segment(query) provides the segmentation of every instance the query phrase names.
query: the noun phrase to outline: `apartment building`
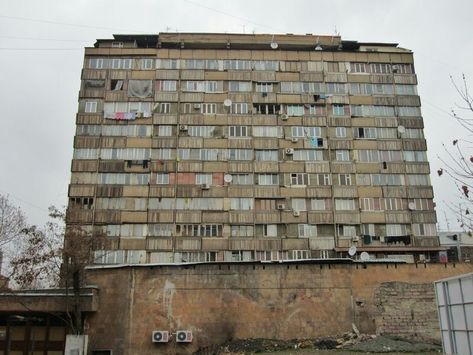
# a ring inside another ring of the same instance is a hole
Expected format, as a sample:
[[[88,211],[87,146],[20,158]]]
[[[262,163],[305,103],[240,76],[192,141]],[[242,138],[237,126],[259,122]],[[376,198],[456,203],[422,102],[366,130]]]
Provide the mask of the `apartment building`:
[[[304,259],[345,257],[352,246],[358,247],[356,257],[365,250],[372,258],[402,257],[411,260],[436,259],[440,250],[422,119],[412,52],[390,43],[365,43],[342,40],[340,36],[161,33],[157,35],[114,35],[114,39],[98,39],[93,48],[86,48],[79,99],[67,222],[91,232],[107,234],[107,247],[95,251],[95,263],[162,263]]]

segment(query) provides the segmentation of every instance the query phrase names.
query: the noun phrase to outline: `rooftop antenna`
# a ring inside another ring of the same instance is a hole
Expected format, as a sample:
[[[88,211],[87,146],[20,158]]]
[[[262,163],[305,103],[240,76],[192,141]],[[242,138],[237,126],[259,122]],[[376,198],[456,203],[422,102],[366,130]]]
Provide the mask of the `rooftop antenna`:
[[[166,27],[166,32],[169,32],[171,29],[171,27],[167,26]]]

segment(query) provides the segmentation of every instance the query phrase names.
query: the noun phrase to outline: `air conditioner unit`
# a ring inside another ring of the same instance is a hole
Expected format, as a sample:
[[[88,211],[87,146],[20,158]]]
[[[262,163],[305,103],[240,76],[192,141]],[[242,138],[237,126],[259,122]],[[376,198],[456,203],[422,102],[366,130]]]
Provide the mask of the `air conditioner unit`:
[[[297,143],[299,139],[294,137],[291,139],[292,144],[293,143]]]
[[[286,114],[282,114],[281,116],[281,120],[286,121],[288,120],[288,115]]]
[[[194,104],[193,107],[195,109],[200,109],[201,108],[201,104]]]
[[[360,238],[358,237],[360,236],[353,236],[352,239],[353,242],[358,242]]]
[[[209,190],[210,188],[210,184],[202,184],[201,187],[202,190]]]
[[[180,131],[187,131],[188,130],[188,126],[186,125],[180,125],[179,128]]]
[[[169,333],[168,331],[158,330],[152,332],[152,342],[155,343],[165,343],[169,341]]]
[[[288,155],[293,155],[294,153],[294,149],[292,148],[286,148],[285,150],[285,154]]]
[[[176,331],[176,342],[184,342],[188,343],[192,342],[193,337],[192,335],[192,331],[188,330],[180,330]]]
[[[285,208],[285,204],[278,204],[277,207],[278,210],[284,210]]]
[[[300,215],[300,211],[296,210],[293,211],[293,216],[295,217],[299,217]]]

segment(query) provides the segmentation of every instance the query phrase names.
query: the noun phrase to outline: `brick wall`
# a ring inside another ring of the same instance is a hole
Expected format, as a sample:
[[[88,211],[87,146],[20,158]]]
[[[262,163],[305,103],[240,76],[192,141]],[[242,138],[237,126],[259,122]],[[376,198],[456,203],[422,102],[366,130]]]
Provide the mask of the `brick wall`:
[[[434,289],[431,283],[410,284],[405,282],[387,282],[380,285],[375,291],[374,301],[380,312],[375,316],[376,330],[379,334],[389,334],[412,338],[431,340],[439,341],[439,326],[435,301],[435,294]]]
[[[385,332],[399,334],[413,335],[412,330],[422,337],[439,338],[437,321],[433,301],[433,280],[473,271],[472,264],[447,265],[433,264],[418,265],[408,264],[397,265],[375,264],[362,265],[342,264],[294,264],[204,264],[188,266],[149,266],[94,269],[88,271],[89,283],[99,286],[99,310],[88,317],[87,324],[91,348],[111,349],[118,354],[190,353],[198,348],[221,343],[231,339],[253,338],[302,339],[334,335],[350,331],[354,322],[363,333]],[[152,344],[150,333],[154,330],[168,330],[172,332],[185,329],[193,330],[194,342],[187,346],[177,344],[173,341],[168,344]],[[432,317],[426,315],[428,309]]]

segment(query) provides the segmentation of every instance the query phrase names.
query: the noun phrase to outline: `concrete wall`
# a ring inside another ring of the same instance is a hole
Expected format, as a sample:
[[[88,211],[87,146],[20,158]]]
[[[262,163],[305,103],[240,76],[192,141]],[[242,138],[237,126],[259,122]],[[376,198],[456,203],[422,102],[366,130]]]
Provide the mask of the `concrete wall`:
[[[338,334],[351,330],[352,323],[356,324],[361,331],[367,333],[383,332],[439,339],[437,318],[425,316],[426,305],[433,314],[433,281],[439,279],[473,271],[472,264],[447,265],[433,264],[418,265],[412,264],[391,265],[381,264],[356,265],[348,264],[207,264],[187,266],[149,266],[97,269],[88,270],[89,283],[99,287],[99,310],[87,319],[91,349],[112,349],[114,354],[152,354],[159,350],[163,353],[188,353],[199,348],[237,338],[276,338],[280,339],[313,338]],[[176,344],[174,340],[167,344],[152,344],[150,333],[154,330],[167,330],[171,332],[188,329],[193,331],[194,341],[188,345]],[[417,320],[417,332],[412,332],[411,323]]]

